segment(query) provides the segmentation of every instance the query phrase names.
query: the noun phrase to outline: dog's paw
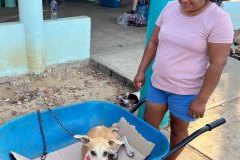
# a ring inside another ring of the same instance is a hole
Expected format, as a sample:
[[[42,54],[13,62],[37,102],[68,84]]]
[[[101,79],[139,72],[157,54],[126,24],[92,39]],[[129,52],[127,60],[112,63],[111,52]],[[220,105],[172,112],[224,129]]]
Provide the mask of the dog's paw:
[[[127,150],[127,155],[132,158],[134,157],[134,151],[132,149],[128,149],[130,150]]]

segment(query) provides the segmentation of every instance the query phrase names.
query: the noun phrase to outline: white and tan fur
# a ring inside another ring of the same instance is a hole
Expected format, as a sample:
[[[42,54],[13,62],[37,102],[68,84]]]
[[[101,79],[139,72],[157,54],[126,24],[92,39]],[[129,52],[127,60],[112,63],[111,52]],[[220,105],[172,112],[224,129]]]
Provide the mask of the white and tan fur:
[[[88,156],[89,160],[108,160],[109,156],[109,154],[114,155],[112,159],[117,159],[117,152],[119,149],[121,145],[125,145],[128,156],[133,157],[134,153],[127,141],[126,137],[120,137],[118,133],[118,128],[114,127],[106,128],[108,127],[102,126],[98,126],[96,127],[91,129],[87,134],[88,135],[75,135],[74,138],[78,139],[83,143],[82,152],[82,160],[86,160]]]

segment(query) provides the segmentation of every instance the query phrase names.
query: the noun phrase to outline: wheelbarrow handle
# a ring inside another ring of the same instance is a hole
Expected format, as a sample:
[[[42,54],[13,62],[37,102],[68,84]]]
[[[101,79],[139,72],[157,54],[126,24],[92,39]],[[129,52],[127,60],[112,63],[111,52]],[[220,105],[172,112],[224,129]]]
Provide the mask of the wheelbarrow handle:
[[[142,99],[129,110],[130,113],[133,113],[147,100],[144,98]]]
[[[221,118],[211,123],[206,125],[207,126],[209,127],[209,131],[210,131],[215,128],[227,122],[226,121],[224,118]]]
[[[224,118],[221,118],[209,124],[206,124],[206,126],[201,128],[193,133],[178,144],[170,150],[168,154],[161,159],[162,160],[164,160],[171,156],[173,154],[186,145],[194,139],[203,133],[207,132],[205,131],[210,131],[215,128],[227,122],[226,121]]]

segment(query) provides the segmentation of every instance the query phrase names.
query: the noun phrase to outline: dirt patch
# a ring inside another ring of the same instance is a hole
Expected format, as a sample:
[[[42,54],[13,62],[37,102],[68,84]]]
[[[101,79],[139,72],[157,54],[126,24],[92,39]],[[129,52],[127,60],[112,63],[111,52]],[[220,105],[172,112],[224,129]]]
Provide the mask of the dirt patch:
[[[118,103],[117,98],[120,95],[124,93],[129,93],[133,92],[132,88],[126,86],[122,84],[117,80],[106,75],[99,71],[95,68],[88,62],[82,62],[67,64],[60,65],[49,68],[41,76],[31,75],[25,75],[17,77],[0,78],[0,125],[5,123],[12,119],[30,112],[34,112],[40,110],[73,104],[91,100],[105,101],[109,101],[113,103]]]

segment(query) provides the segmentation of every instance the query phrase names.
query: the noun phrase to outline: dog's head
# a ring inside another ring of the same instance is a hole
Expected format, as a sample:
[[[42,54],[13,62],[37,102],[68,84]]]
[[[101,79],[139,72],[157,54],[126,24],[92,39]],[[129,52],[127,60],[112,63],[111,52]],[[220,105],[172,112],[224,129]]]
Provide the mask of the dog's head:
[[[115,154],[118,150],[122,144],[122,142],[118,140],[109,140],[102,138],[99,137],[95,138],[90,138],[89,136],[83,135],[76,135],[73,137],[81,141],[84,146],[86,146],[87,150],[84,160],[89,160],[87,159],[94,160],[108,160],[109,153],[110,154]]]

